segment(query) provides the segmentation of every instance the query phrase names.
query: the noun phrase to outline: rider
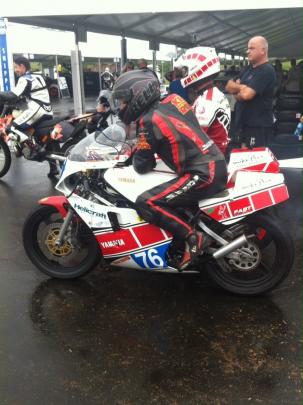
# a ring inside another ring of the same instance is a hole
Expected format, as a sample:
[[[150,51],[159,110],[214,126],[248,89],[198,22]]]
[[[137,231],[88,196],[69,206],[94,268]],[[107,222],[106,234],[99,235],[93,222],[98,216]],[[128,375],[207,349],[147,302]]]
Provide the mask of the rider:
[[[18,129],[23,130],[27,129],[43,119],[48,119],[53,117],[52,107],[51,105],[46,83],[42,75],[30,73],[30,63],[28,59],[24,57],[17,57],[14,61],[14,69],[16,74],[19,78],[16,86],[12,91],[4,92],[0,92],[0,99],[6,102],[14,103],[20,98],[25,97],[27,102],[27,108],[13,121],[13,125]]]
[[[141,174],[147,173],[156,166],[155,152],[179,177],[152,188],[137,197],[136,204],[138,213],[146,221],[157,225],[173,234],[176,241],[185,241],[185,250],[182,258],[178,266],[181,271],[201,252],[205,245],[205,238],[199,233],[177,213],[176,208],[186,206],[196,206],[198,201],[211,196],[225,188],[227,174],[224,156],[216,146],[201,129],[188,103],[178,95],[171,94],[159,103],[160,92],[159,83],[153,74],[147,70],[135,70],[121,75],[117,80],[113,90],[113,101],[119,101],[119,117],[126,125],[136,120],[138,127],[137,132],[138,140],[133,159],[133,164],[136,171]]]
[[[110,96],[110,91],[108,90],[101,90],[97,100],[96,113],[89,119],[86,127],[89,133],[95,132],[95,131],[104,129],[108,127],[107,119],[112,113],[110,106],[109,100]]]
[[[12,122],[11,126],[22,131],[26,130],[36,125],[44,119],[51,119],[53,116],[52,108],[46,82],[42,75],[30,73],[30,63],[28,59],[22,56],[21,56],[14,59],[14,71],[19,78],[16,86],[12,91],[4,92],[0,92],[0,101],[8,102],[12,104],[24,97],[27,103],[27,108],[22,111]],[[57,175],[57,169],[53,162],[50,162],[50,169],[49,176]],[[19,155],[17,150],[16,156],[21,156]]]
[[[104,72],[101,75],[101,89],[104,90],[112,90],[115,80],[113,75],[110,71],[109,67],[106,67]]]
[[[186,76],[181,79],[182,86],[188,90],[188,96],[194,112],[202,129],[215,143],[219,148],[223,154],[225,153],[229,142],[228,133],[230,125],[231,112],[229,103],[226,97],[214,84],[214,80],[220,71],[220,61],[215,49],[210,47],[196,47],[187,50],[184,54],[180,56],[175,65],[176,68],[186,68],[187,72]]]

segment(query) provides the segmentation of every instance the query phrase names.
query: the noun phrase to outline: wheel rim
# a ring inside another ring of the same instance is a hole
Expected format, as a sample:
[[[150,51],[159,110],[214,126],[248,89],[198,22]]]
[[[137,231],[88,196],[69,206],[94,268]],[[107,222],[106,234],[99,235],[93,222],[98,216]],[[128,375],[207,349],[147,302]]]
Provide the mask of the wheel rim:
[[[53,255],[59,257],[63,257],[67,256],[71,254],[73,250],[73,246],[66,239],[59,247],[56,243],[58,237],[60,232],[60,227],[56,227],[54,228],[49,230],[45,239],[45,243],[47,248],[50,252]]]
[[[74,224],[71,229],[67,231],[66,238],[60,247],[56,246],[56,242],[62,222],[63,222],[61,216],[57,213],[49,213],[45,215],[34,225],[32,233],[33,246],[35,253],[44,266],[57,270],[72,271],[79,267],[86,261],[90,254],[90,247],[88,238],[85,238],[81,231],[81,225]]]
[[[281,257],[281,252],[283,252],[283,245],[280,240],[271,230],[261,226],[252,226],[251,224],[249,231],[255,233],[255,238],[241,249],[249,249],[252,253],[252,258],[237,261],[233,261],[226,257],[221,259],[216,262],[219,267],[216,272],[216,277],[233,288],[238,289],[249,290],[253,289],[258,290],[262,290],[265,286],[273,284],[282,277],[279,272]]]

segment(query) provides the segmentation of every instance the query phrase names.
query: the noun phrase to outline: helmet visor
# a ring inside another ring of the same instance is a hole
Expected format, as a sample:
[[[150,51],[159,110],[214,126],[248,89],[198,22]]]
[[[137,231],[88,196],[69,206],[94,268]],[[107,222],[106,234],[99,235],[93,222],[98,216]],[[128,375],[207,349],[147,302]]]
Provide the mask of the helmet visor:
[[[131,101],[133,94],[131,90],[132,89],[123,89],[119,90],[114,90],[109,98],[109,103],[112,111],[117,112],[122,108],[121,105],[123,103],[128,103]]]

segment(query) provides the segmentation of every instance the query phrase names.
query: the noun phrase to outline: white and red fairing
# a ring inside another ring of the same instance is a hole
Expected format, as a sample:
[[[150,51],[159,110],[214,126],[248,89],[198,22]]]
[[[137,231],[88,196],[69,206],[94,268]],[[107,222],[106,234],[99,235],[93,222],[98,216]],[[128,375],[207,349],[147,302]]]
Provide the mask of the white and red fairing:
[[[216,197],[203,200],[199,203],[200,208],[208,215],[220,222],[230,221],[254,212],[279,203],[289,198],[287,188],[284,182],[284,178],[283,174],[279,173],[279,163],[268,148],[257,148],[253,150],[233,150],[228,167],[228,182],[227,189],[222,193]],[[135,203],[137,197],[143,192],[176,176],[161,160],[158,160],[155,170],[143,175],[138,175],[132,167],[114,168],[107,170],[105,177],[106,181],[123,195],[131,201]]]
[[[165,252],[168,248],[173,236],[156,226],[146,223],[139,217],[134,209],[111,206],[95,203],[73,194],[68,197],[69,202],[79,215],[94,232],[104,257],[113,259],[112,264],[125,267],[152,268],[168,268],[165,259]],[[279,164],[268,148],[259,148],[252,150],[236,150],[232,152],[228,169],[229,174],[227,189],[213,198],[201,201],[199,205],[202,211],[217,221],[226,224],[239,221],[244,217],[254,212],[279,203],[289,198],[283,174],[279,173]],[[108,164],[104,177],[107,182],[122,195],[132,202],[143,192],[176,176],[162,161],[158,159],[156,169],[144,175],[137,174],[131,166],[118,168],[112,167]],[[117,216],[120,227],[119,231],[113,231],[108,215],[109,212],[114,212]],[[93,161],[94,168],[98,168],[100,162]],[[71,166],[67,171],[75,171]],[[102,165],[108,163],[103,161]]]
[[[279,164],[268,148],[260,148],[252,150],[236,150],[232,153],[228,169],[229,175],[228,189],[219,196],[201,201],[199,205],[202,211],[217,221],[227,224],[238,221],[245,216],[254,212],[279,203],[288,199],[289,197],[283,174],[279,173]],[[129,225],[126,229],[116,232],[98,234],[97,238],[101,244],[103,253],[108,257],[131,253],[137,250],[149,248],[158,245],[165,245],[173,237],[168,233],[152,225],[144,223]],[[156,169],[152,172],[142,175],[137,174],[132,167],[114,168],[108,169],[104,176],[107,182],[127,198],[134,202],[138,196],[146,190],[176,176],[159,159]],[[124,247],[122,240],[126,242]],[[108,244],[104,242],[113,242]]]

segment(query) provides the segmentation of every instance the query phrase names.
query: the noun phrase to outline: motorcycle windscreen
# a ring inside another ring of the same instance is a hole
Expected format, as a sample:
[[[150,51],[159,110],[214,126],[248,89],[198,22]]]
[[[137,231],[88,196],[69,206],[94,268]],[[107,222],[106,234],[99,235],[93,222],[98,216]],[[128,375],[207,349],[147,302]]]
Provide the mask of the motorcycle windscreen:
[[[126,141],[126,136],[125,131],[122,126],[115,124],[100,132],[98,131],[89,135],[78,143],[72,150],[69,156],[69,160],[73,161],[82,162],[96,160],[115,160],[121,154],[125,154],[131,152],[131,146]]]

